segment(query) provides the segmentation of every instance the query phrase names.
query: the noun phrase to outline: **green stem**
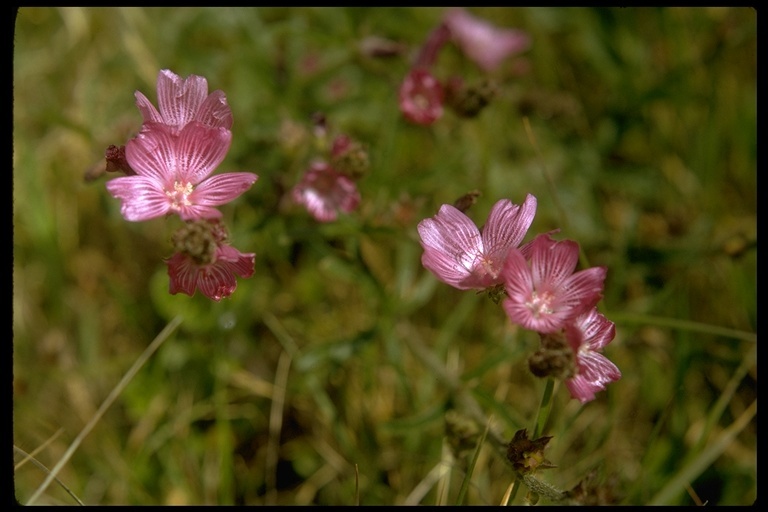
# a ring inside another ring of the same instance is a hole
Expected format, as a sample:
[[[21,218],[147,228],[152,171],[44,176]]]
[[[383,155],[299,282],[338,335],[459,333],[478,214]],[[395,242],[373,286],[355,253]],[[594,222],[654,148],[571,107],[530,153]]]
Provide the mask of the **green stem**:
[[[536,439],[540,437],[546,424],[552,405],[552,400],[555,381],[551,378],[546,378],[546,384],[538,412],[536,423],[534,426],[533,433],[531,439]]]

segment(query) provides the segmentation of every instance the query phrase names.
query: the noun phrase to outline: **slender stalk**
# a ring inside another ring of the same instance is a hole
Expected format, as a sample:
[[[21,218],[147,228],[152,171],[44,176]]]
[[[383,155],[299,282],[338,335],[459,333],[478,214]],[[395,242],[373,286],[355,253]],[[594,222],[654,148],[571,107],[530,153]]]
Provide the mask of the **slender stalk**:
[[[546,378],[546,384],[538,412],[536,422],[533,429],[533,434],[531,439],[536,439],[541,436],[551,411],[553,394],[555,381],[551,378]]]

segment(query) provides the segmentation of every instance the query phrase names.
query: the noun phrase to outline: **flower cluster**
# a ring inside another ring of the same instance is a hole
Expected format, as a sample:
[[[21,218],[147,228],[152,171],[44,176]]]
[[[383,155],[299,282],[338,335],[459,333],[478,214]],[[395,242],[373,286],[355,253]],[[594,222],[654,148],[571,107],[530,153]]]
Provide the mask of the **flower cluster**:
[[[234,172],[211,175],[224,159],[232,141],[232,113],[223,91],[217,90],[209,94],[207,80],[201,76],[191,75],[185,79],[168,70],[160,70],[157,81],[158,109],[139,91],[135,92],[136,104],[143,117],[140,132],[123,146],[111,146],[106,150],[107,170],[126,174],[108,181],[106,187],[110,194],[121,201],[121,215],[128,221],[143,221],[175,214],[186,223],[173,237],[178,253],[166,260],[170,281],[170,293],[182,292],[193,296],[197,287],[203,294],[217,301],[232,294],[236,286],[234,275],[249,277],[254,273],[254,253],[242,254],[227,243],[226,229],[221,222],[222,213],[216,208],[237,198],[252,186],[259,177],[251,172]]]
[[[443,116],[445,104],[462,117],[474,117],[490,102],[496,92],[494,84],[486,78],[475,84],[467,85],[462,77],[454,76],[444,82],[436,78],[432,70],[441,49],[449,42],[453,42],[466,57],[485,73],[495,71],[507,57],[524,52],[530,45],[530,38],[526,32],[514,29],[502,29],[472,15],[460,8],[452,8],[447,11],[438,25],[429,35],[399,89],[399,107],[404,117],[413,124],[430,125]]]
[[[350,213],[359,207],[361,197],[355,182],[364,175],[368,168],[368,154],[361,144],[342,134],[335,137],[331,145],[328,157],[313,160],[299,182],[291,190],[291,197],[294,202],[303,206],[317,221],[325,223],[335,221],[341,213]],[[326,146],[327,129],[324,117],[318,115],[315,126],[315,134],[321,147]]]
[[[475,289],[484,290],[501,305],[511,322],[540,334],[542,347],[529,359],[530,370],[537,376],[563,378],[572,396],[584,403],[594,399],[596,393],[621,377],[619,369],[599,352],[615,337],[615,325],[597,311],[597,303],[601,300],[606,272],[606,267],[594,267],[577,271],[579,245],[571,240],[555,241],[550,233],[539,234],[531,241],[521,245],[535,216],[537,203],[535,197],[528,194],[522,205],[516,205],[507,199],[496,201],[481,231],[460,209],[448,204],[441,206],[436,216],[422,220],[417,227],[423,249],[422,264],[440,280],[460,290]]]

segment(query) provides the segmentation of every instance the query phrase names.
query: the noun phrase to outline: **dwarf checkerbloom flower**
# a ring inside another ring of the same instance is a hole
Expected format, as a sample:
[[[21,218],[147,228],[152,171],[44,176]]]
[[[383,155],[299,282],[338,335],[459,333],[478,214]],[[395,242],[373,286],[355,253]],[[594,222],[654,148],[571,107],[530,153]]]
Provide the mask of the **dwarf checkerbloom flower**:
[[[504,282],[502,272],[505,261],[510,250],[518,247],[525,236],[535,216],[537,202],[535,197],[529,194],[522,205],[516,205],[507,199],[500,200],[492,207],[486,223],[481,232],[473,222],[462,212],[452,205],[443,205],[436,216],[421,221],[417,227],[423,249],[422,264],[440,280],[458,289],[486,289]]]
[[[510,251],[504,263],[502,273],[507,296],[502,305],[511,321],[528,329],[542,333],[551,333],[563,328],[571,319],[595,306],[602,297],[603,285],[607,270],[605,267],[594,267],[575,272],[579,256],[579,245],[571,240],[554,241],[549,234],[540,234],[523,251],[515,249]]]

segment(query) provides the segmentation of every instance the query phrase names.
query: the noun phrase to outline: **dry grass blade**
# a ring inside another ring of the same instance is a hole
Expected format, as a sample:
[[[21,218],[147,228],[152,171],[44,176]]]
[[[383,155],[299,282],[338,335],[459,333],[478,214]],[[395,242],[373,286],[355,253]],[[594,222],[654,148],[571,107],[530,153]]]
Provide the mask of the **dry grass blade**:
[[[181,323],[182,318],[178,315],[164,328],[133,364],[102,404],[96,413],[75,439],[62,457],[28,501],[27,505],[34,504],[57,476],[59,472],[72,456],[84,439],[96,425],[106,411],[117,398],[140,369],[152,355]]]

